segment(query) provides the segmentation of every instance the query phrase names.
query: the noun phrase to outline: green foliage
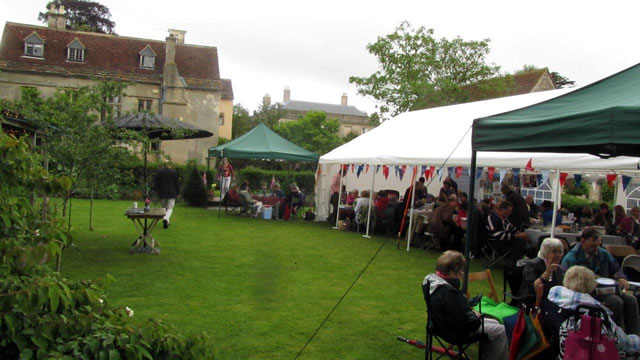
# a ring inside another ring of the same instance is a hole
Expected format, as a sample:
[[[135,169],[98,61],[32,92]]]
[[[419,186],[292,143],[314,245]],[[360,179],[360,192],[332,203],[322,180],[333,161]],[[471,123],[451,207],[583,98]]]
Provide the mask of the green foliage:
[[[275,131],[282,136],[295,144],[318,154],[325,154],[343,143],[343,139],[339,136],[340,124],[337,119],[327,119],[326,113],[317,111],[309,111],[301,118],[295,121],[289,121],[275,127]]]
[[[555,85],[558,89],[566,87],[571,87],[575,86],[575,81],[571,80],[568,78],[563,76],[557,72],[550,72],[550,75]]]
[[[19,140],[12,136],[0,133],[0,177],[4,180],[0,184],[0,275],[0,352],[3,358],[14,359],[48,358],[113,359],[157,359],[197,359],[211,357],[203,336],[186,338],[176,333],[174,329],[158,321],[151,321],[140,328],[132,319],[133,311],[127,308],[114,308],[109,306],[105,288],[115,280],[108,275],[103,281],[72,281],[64,278],[49,267],[50,260],[61,254],[63,247],[71,242],[71,238],[57,212],[42,211],[39,206],[46,206],[45,202],[36,203],[24,198],[15,198],[15,189],[21,188],[40,196],[57,191],[63,191],[72,186],[70,178],[54,177],[42,168],[39,156],[30,152],[27,139]]]
[[[182,193],[183,197],[188,204],[192,206],[201,206],[205,205],[208,199],[206,190],[203,182],[202,175],[195,166],[190,166],[187,170],[187,176],[186,181],[183,185]]]
[[[232,137],[234,139],[241,136],[253,128],[258,123],[254,123],[249,114],[249,111],[240,104],[234,104],[233,109]]]
[[[571,212],[577,215],[582,213],[582,209],[585,207],[591,207],[596,213],[600,203],[596,201],[591,201],[586,199],[581,196],[572,195],[565,192],[562,196],[562,207],[566,209],[569,214]]]
[[[39,12],[38,19],[46,24],[48,18],[48,11],[53,3],[58,7],[62,4],[65,8],[67,22],[66,24],[68,29],[110,34],[114,34],[115,22],[110,20],[111,16],[109,8],[97,2],[86,0],[57,0],[48,2],[46,6],[47,12]]]
[[[377,106],[379,117],[383,119],[409,110],[426,108],[462,102],[469,96],[460,87],[492,78],[498,74],[499,66],[486,64],[486,58],[489,53],[489,39],[478,41],[467,41],[458,37],[452,40],[444,38],[438,40],[434,36],[434,30],[423,27],[415,29],[406,21],[400,24],[392,34],[378,37],[377,41],[367,45],[367,50],[378,59],[379,70],[368,77],[350,77],[349,81],[357,86],[359,94],[372,97],[379,103]]]
[[[580,186],[576,186],[576,182],[575,179],[569,179],[565,182],[564,189],[565,193],[570,195],[581,196],[589,197],[590,189],[590,184],[585,181],[581,181]]]
[[[612,203],[614,199],[614,191],[615,191],[613,186],[609,186],[607,182],[605,180],[601,185],[601,189],[600,193],[602,201],[608,203]]]
[[[301,190],[307,195],[312,193],[315,185],[315,173],[310,171],[293,171],[279,171],[265,170],[253,167],[247,167],[247,168],[237,171],[238,182],[247,181],[251,189],[255,192],[263,190],[270,191],[270,186],[272,177],[275,177],[276,181],[280,183],[282,189],[286,191],[291,183],[296,183]]]

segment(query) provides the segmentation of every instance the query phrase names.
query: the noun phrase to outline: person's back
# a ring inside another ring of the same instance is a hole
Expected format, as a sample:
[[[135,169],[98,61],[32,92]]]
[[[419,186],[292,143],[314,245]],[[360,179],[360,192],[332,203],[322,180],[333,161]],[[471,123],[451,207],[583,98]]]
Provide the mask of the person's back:
[[[173,169],[167,166],[158,171],[156,178],[156,190],[160,199],[168,199],[177,198],[179,190],[177,172]]]

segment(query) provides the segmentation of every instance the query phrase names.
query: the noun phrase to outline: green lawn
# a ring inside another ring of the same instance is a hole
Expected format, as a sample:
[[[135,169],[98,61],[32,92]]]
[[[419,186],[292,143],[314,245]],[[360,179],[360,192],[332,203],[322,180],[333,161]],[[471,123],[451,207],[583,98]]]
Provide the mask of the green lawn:
[[[134,310],[136,319],[161,318],[173,324],[184,334],[203,332],[209,333],[217,359],[293,359],[298,352],[385,240],[381,237],[365,238],[355,233],[334,230],[325,223],[308,222],[299,218],[292,221],[268,221],[231,215],[219,218],[216,211],[177,206],[169,229],[157,228],[154,233],[162,248],[159,256],[147,254],[128,254],[128,248],[137,235],[132,223],[122,215],[130,203],[122,201],[96,201],[94,231],[88,231],[88,201],[73,200],[73,231],[77,249],[65,250],[62,266],[63,275],[75,279],[95,279],[110,273],[118,280],[108,291],[108,301],[114,306],[128,306]],[[425,307],[420,287],[423,277],[434,268],[437,253],[396,250],[395,242],[391,238],[331,317],[302,354],[301,359],[419,359],[425,355],[422,351],[395,340],[397,335],[423,339],[424,333]],[[477,285],[470,288],[472,292],[488,292],[486,288]],[[493,278],[501,285],[502,276],[496,272]],[[479,271],[482,265],[473,263],[472,271]]]

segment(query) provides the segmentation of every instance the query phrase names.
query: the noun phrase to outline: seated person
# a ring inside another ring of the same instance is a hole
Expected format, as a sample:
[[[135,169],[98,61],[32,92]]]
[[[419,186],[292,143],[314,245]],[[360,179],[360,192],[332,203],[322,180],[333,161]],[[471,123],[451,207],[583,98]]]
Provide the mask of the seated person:
[[[488,240],[492,242],[492,246],[499,247],[504,251],[511,250],[511,264],[515,265],[518,260],[524,255],[526,244],[529,240],[527,233],[518,231],[511,223],[508,219],[513,209],[513,205],[507,201],[502,201],[495,210],[490,211],[486,225]]]
[[[611,278],[617,280],[620,287],[626,290],[629,286],[627,279],[614,257],[605,249],[600,247],[601,243],[600,233],[592,227],[588,227],[583,230],[580,238],[580,242],[573,247],[564,257],[561,263],[564,268],[569,268],[576,265],[584,266],[592,270],[599,277]],[[633,295],[624,293],[617,293],[603,296],[596,296],[596,298],[613,311],[613,317],[616,323],[628,333],[638,335],[640,330],[640,320],[638,310],[638,304],[636,299]]]
[[[443,182],[443,185],[439,192],[438,201],[442,203],[446,203],[449,195],[457,195],[457,185],[448,175]]]
[[[290,183],[290,191],[286,198],[286,203],[289,205],[292,212],[294,215],[296,213],[297,209],[304,206],[305,197],[303,193],[299,189],[295,183]]]
[[[374,202],[376,210],[378,214],[384,214],[385,211],[389,203],[389,197],[387,196],[387,192],[383,190],[380,190],[376,195],[375,202]]]
[[[465,295],[459,290],[461,281],[464,277],[464,272],[466,261],[463,255],[459,252],[450,250],[443,253],[437,260],[435,273],[428,274],[423,281],[423,287],[429,283],[428,292],[430,296],[431,304],[430,314],[433,322],[440,332],[443,338],[462,341],[471,335],[478,334],[482,331],[481,320],[479,314],[472,310]],[[508,359],[509,355],[508,342],[504,326],[494,319],[484,318],[484,332],[488,338],[481,346],[483,359]]]
[[[465,192],[460,192],[458,202],[458,215],[460,219],[460,217],[467,218],[468,216],[468,211],[469,205],[468,194]]]
[[[355,201],[355,206],[354,210],[355,214],[355,219],[359,219],[359,215],[361,211],[362,211],[366,208],[367,210],[370,203],[370,194],[369,190],[363,190],[361,193],[360,197]]]
[[[623,236],[633,236],[634,230],[634,218],[631,216],[627,216],[626,212],[624,207],[620,205],[616,205],[614,208],[614,225],[616,226],[617,234]]]
[[[285,198],[286,196],[284,192],[282,191],[279,183],[274,183],[274,185],[272,189],[273,193],[273,195],[281,199]]]
[[[584,206],[582,210],[578,222],[581,227],[593,226],[593,211],[591,207],[587,206]]]
[[[238,192],[238,185],[234,183],[233,183],[225,194],[223,199],[222,202],[224,205],[234,206],[238,206],[240,203]]]
[[[548,300],[552,302],[562,309],[571,310],[576,310],[578,305],[585,305],[602,309],[604,315],[602,315],[603,320],[601,333],[611,338],[615,343],[621,359],[627,358],[627,355],[637,354],[640,349],[640,338],[634,334],[627,335],[628,331],[626,332],[611,318],[609,309],[605,308],[605,305],[590,295],[596,288],[596,276],[591,270],[583,266],[572,266],[566,273],[563,282],[563,286],[556,286],[551,289],[548,295]],[[566,320],[562,322],[559,332],[560,353],[558,359],[565,359],[564,347],[568,335],[576,326],[574,316],[569,316]]]
[[[550,225],[552,224],[553,214],[553,202],[546,200],[541,204],[541,217],[545,226]],[[556,212],[556,226],[561,225],[562,223],[562,216],[560,212],[558,212],[560,211]]]
[[[453,216],[456,210],[457,204],[457,199],[456,195],[449,195],[448,202],[440,206],[433,211],[430,222],[430,229],[434,236],[434,242],[443,250],[452,249],[461,250],[462,244],[462,239],[465,233],[465,231],[454,221]]]
[[[258,217],[262,207],[262,203],[253,199],[253,198],[249,190],[248,182],[243,182],[240,187],[240,190],[238,194],[243,200],[245,204],[245,208],[249,213],[250,216]]]
[[[596,214],[595,212],[592,223],[595,226],[602,226],[606,229],[611,229],[613,222],[613,216],[609,210],[609,206],[605,203],[600,203],[599,210]],[[611,233],[611,230],[607,230],[608,233]]]
[[[351,206],[352,206],[355,201],[359,196],[359,192],[357,189],[353,189],[347,196],[346,201],[346,205]]]
[[[537,205],[535,204],[534,199],[532,195],[527,195],[525,199],[525,201],[528,207],[529,211],[529,217],[532,218],[538,218],[538,214],[539,210]]]
[[[526,262],[523,272],[522,281],[518,294],[519,297],[531,297],[524,300],[526,304],[531,305],[535,303],[536,288],[540,285],[544,285],[543,298],[544,300],[552,287],[562,285],[564,277],[565,270],[559,265],[564,253],[564,246],[561,240],[553,238],[548,238],[543,240],[539,251],[537,257]]]
[[[424,199],[426,201],[428,194],[427,189],[425,184],[426,180],[424,177],[420,177],[418,181],[418,185],[416,187],[416,200],[422,200]]]

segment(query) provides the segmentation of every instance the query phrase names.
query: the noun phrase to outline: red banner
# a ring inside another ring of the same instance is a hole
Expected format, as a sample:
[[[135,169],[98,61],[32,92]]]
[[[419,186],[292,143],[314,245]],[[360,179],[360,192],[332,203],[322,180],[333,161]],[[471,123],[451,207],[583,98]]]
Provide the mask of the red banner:
[[[613,181],[616,180],[617,176],[618,175],[614,173],[612,174],[607,174],[607,180],[609,187],[612,187]]]
[[[568,173],[564,172],[561,172],[560,175],[560,185],[563,186],[564,186],[566,180],[568,176]]]
[[[487,173],[489,181],[492,181],[495,173],[495,167],[488,167],[487,169]]]
[[[456,166],[455,172],[456,178],[460,178],[460,177],[462,174],[463,167],[459,166],[457,168]]]

